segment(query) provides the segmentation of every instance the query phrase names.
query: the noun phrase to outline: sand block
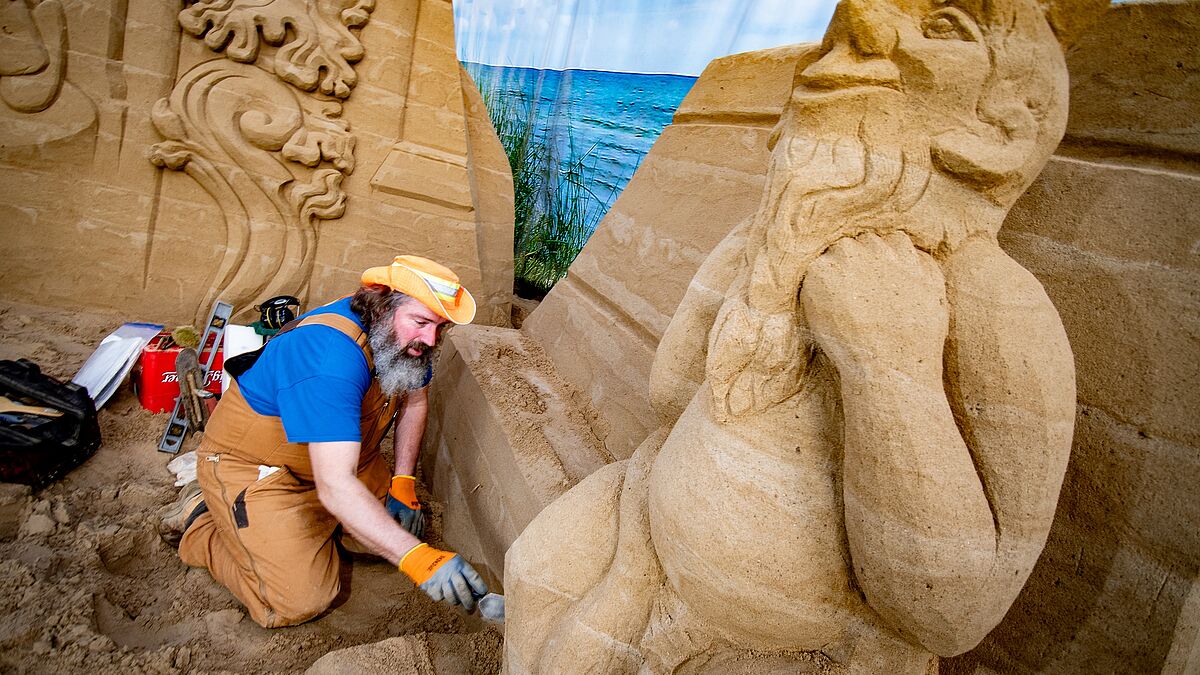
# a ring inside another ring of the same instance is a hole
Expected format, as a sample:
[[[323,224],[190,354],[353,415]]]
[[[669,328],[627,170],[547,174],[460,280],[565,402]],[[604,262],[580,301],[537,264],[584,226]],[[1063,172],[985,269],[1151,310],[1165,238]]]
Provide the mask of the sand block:
[[[1084,139],[1090,142],[1120,144],[1145,151],[1191,154],[1200,153],[1200,100],[1196,95],[1198,83],[1196,64],[1200,62],[1200,12],[1194,2],[1115,3],[1104,22],[1090,30],[1085,40],[1067,58],[1072,77],[1071,116],[1067,132],[1069,138]]]
[[[606,448],[598,414],[585,398],[556,374],[548,357],[536,342],[517,330],[477,326],[458,326],[444,344],[432,390],[430,419],[422,455],[426,478],[438,499],[446,504],[443,536],[448,545],[468,558],[492,580],[500,580],[507,548],[539,511],[586,476],[614,459]]]

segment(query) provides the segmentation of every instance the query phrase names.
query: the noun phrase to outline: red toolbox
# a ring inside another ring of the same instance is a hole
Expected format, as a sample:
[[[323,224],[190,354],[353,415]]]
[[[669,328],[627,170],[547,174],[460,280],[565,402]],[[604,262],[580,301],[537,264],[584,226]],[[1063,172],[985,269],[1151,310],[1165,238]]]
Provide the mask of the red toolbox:
[[[154,336],[143,350],[140,360],[133,373],[133,384],[141,405],[152,412],[171,412],[179,395],[179,388],[175,366],[177,355],[183,349],[170,338],[170,331],[165,330]],[[221,378],[223,370],[223,352],[219,348],[207,375],[205,389],[215,394],[221,394]],[[208,356],[214,338],[210,339],[205,349],[198,358],[202,367]]]

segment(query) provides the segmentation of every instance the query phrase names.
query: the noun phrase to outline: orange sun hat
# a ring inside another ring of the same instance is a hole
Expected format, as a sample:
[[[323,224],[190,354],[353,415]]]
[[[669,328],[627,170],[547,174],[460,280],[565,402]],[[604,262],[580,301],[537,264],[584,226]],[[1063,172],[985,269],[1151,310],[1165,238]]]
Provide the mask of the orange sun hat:
[[[379,285],[386,286],[417,299],[432,311],[456,324],[468,324],[474,319],[476,312],[476,302],[472,295],[460,284],[458,276],[449,269],[427,258],[409,255],[396,256],[390,265],[367,269],[361,276],[362,285]]]

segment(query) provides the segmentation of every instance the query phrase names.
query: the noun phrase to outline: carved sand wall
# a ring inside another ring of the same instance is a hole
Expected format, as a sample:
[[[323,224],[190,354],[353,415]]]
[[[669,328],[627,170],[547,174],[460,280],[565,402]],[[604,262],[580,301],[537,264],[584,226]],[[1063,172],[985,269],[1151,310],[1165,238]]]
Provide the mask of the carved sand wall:
[[[323,303],[352,289],[361,270],[402,251],[426,255],[453,267],[480,301],[482,322],[506,324],[511,283],[511,183],[505,159],[474,86],[455,58],[451,6],[447,0],[377,3],[372,0],[202,0],[181,5],[135,0],[62,4],[57,0],[23,0],[6,4],[4,20],[16,30],[0,44],[3,146],[0,161],[6,216],[1,226],[10,262],[0,274],[0,288],[13,299],[70,307],[115,308],[136,317],[179,322],[203,315],[217,297],[234,303],[238,318],[251,318],[253,304],[280,292]]]

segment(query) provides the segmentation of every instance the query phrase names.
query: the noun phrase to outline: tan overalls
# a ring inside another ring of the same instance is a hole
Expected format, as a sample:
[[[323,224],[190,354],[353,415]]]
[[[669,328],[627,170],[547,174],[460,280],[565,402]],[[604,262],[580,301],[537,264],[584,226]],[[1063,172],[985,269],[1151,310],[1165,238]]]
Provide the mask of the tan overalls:
[[[264,627],[289,626],[307,621],[326,609],[340,590],[339,559],[334,537],[339,522],[319,503],[307,443],[288,443],[280,418],[256,414],[233,382],[211,417],[198,450],[197,475],[208,510],[186,530],[178,551],[185,564],[206,568],[246,606],[252,619]],[[385,498],[392,472],[380,457],[378,445],[396,414],[398,397],[386,398],[374,378],[362,402],[362,441],[357,476],[379,499]],[[357,341],[371,369],[375,366],[365,333],[350,319],[334,314],[321,314],[304,319],[297,327],[322,324],[336,329]]]

